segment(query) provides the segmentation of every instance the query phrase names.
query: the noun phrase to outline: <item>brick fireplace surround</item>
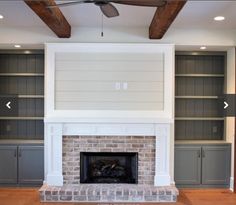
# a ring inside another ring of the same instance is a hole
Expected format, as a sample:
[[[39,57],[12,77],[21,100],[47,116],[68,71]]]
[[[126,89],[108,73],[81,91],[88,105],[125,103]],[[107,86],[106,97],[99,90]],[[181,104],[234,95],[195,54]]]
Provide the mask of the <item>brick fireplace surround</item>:
[[[169,170],[170,150],[170,124],[166,123],[158,124],[96,124],[90,125],[75,123],[46,123],[45,158],[46,176],[44,185],[40,188],[40,197],[42,202],[135,202],[175,202],[177,198],[178,192],[174,185],[171,185]],[[80,152],[138,152],[138,184],[80,184]]]

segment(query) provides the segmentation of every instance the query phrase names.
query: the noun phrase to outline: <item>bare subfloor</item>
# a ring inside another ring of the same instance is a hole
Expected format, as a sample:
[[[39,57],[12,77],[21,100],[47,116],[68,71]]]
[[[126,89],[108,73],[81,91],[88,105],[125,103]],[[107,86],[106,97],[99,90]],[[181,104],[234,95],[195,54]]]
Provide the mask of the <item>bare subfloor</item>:
[[[228,205],[236,205],[236,194],[229,191],[230,190],[218,189],[204,189],[198,190],[184,189],[180,191],[180,195],[177,203],[170,203],[173,205]],[[63,205],[67,204],[71,205],[78,204],[83,204],[81,203],[40,203],[39,198],[38,189],[34,188],[0,188],[0,205],[56,205]],[[104,205],[110,205],[113,203],[107,204],[109,203],[104,203]],[[159,204],[163,204],[167,205],[167,203],[157,203]],[[92,203],[84,203],[88,205]],[[99,205],[103,205],[100,202]],[[149,205],[151,203],[145,203]],[[140,205],[143,203],[139,203]]]

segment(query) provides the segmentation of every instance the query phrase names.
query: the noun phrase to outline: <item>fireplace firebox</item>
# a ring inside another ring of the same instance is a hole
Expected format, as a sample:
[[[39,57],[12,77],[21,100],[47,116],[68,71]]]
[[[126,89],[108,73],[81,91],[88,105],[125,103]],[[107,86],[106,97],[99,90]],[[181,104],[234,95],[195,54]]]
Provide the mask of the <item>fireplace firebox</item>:
[[[138,153],[126,153],[96,152],[80,152],[80,183],[119,183],[138,184]]]

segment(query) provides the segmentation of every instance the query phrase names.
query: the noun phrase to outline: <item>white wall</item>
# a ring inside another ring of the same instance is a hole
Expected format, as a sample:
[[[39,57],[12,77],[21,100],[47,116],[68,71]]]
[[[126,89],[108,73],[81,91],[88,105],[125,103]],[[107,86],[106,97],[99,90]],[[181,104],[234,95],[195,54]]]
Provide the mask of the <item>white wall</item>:
[[[228,50],[227,55],[227,94],[234,94],[235,92],[235,48],[232,48]],[[232,184],[233,182],[233,179],[235,179],[234,172],[234,152],[235,146],[234,148],[235,132],[235,121],[234,117],[227,117],[226,120],[226,140],[231,143],[232,143],[231,158],[231,190],[233,186]]]
[[[72,27],[72,37],[69,39],[61,39],[57,38],[55,34],[51,30],[45,26],[41,28],[27,27],[7,27],[1,28],[0,33],[0,48],[9,48],[8,44],[12,44],[16,43],[23,44],[23,48],[26,46],[32,47],[32,44],[36,44],[41,45],[47,42],[90,42],[88,43],[97,42],[108,42],[131,43],[135,42],[138,43],[172,43],[178,45],[191,45],[222,46],[236,46],[236,30],[216,30],[218,29],[211,30],[191,29],[193,30],[175,29],[170,28],[167,32],[162,40],[150,40],[148,37],[148,27],[140,27],[134,28],[122,27],[104,28],[104,37],[101,37],[100,32],[100,28],[84,28]]]

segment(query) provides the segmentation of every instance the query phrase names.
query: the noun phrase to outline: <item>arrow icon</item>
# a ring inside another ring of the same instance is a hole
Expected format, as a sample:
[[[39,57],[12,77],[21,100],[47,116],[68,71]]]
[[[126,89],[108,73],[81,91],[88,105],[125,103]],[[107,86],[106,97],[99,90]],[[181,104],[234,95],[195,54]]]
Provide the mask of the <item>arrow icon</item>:
[[[230,105],[228,103],[224,101],[224,109],[225,109]]]
[[[10,109],[11,109],[11,105],[10,107],[11,102],[9,101],[6,105],[7,108]]]

